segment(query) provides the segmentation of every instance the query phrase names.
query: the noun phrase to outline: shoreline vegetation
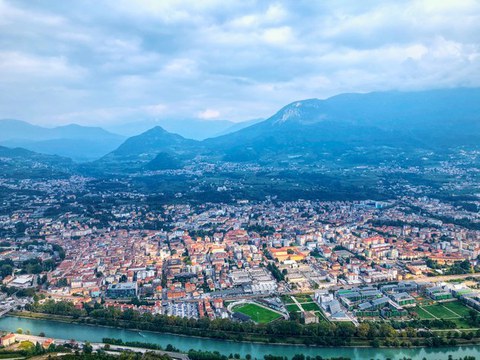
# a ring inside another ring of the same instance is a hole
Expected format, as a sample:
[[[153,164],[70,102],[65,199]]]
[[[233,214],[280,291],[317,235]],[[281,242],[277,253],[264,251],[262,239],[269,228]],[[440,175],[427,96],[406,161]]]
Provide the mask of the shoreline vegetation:
[[[19,355],[24,356],[21,358],[28,358],[40,356],[50,358],[54,354],[57,358],[66,359],[75,359],[136,360],[170,360],[174,358],[185,358],[191,360],[264,360],[351,360],[352,358],[348,356],[342,356],[324,357],[320,355],[305,355],[300,352],[294,355],[289,356],[266,354],[259,358],[248,354],[231,353],[228,355],[223,354],[218,351],[208,351],[191,349],[187,351],[180,350],[170,344],[163,346],[150,342],[132,341],[105,337],[99,342],[91,343],[87,341],[80,343],[73,341],[61,344],[52,343],[48,348],[41,347],[38,342],[36,344],[28,338],[22,341],[16,350],[0,348],[0,359],[7,358],[20,358]],[[469,355],[457,358],[449,354],[447,360],[475,360],[477,357]],[[413,358],[405,356],[400,360],[412,360]],[[43,333],[41,336],[46,339]]]
[[[175,319],[167,316],[146,314],[148,319],[142,318],[127,320],[119,318],[112,319],[72,316],[29,311],[18,311],[6,315],[15,317],[54,321],[92,326],[96,326],[130,330],[135,331],[148,331],[154,333],[167,333],[173,335],[258,344],[305,346],[323,348],[335,347],[382,348],[412,348],[425,347],[436,348],[452,346],[480,345],[480,330],[462,332],[454,330],[440,334],[429,331],[409,328],[405,330],[396,330],[386,323],[362,323],[358,329],[351,324],[322,324],[302,325],[294,322],[296,333],[283,329],[284,334],[278,333],[274,335],[268,333],[268,325],[258,325],[248,324],[250,328],[258,327],[265,332],[249,332],[217,330],[208,327],[208,323],[214,321],[179,319],[185,322],[185,327],[166,323],[159,327],[157,317],[163,317],[166,321]],[[301,334],[302,327],[306,327],[317,332],[317,336]],[[195,322],[202,323],[200,327],[190,326]],[[224,320],[220,323],[239,324]],[[367,326],[362,324],[368,324],[370,335],[366,332]],[[336,327],[332,334],[332,328],[327,325],[332,325]],[[365,338],[360,337],[359,333],[364,334]],[[328,343],[324,340],[328,337]],[[288,326],[290,322],[285,322]]]

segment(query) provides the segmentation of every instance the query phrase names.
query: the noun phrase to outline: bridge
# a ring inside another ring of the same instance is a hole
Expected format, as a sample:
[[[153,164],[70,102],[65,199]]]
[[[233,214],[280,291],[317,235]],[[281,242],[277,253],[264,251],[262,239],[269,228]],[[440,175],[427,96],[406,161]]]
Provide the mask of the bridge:
[[[0,309],[0,318],[5,315],[14,308],[12,307],[8,307],[4,309]]]

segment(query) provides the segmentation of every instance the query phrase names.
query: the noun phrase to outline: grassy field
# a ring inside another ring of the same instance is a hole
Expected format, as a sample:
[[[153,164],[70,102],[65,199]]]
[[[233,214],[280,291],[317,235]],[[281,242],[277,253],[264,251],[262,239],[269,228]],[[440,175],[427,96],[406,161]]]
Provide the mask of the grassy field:
[[[281,299],[283,302],[283,303],[287,305],[288,304],[293,304],[294,302],[294,301],[291,297],[290,295],[283,295],[282,294]]]
[[[443,306],[448,309],[461,316],[466,317],[464,316],[469,316],[470,308],[462,304],[461,302],[455,301],[456,302],[451,302],[443,303]]]
[[[417,307],[416,309],[415,307],[415,312],[417,313],[421,320],[432,320],[436,318],[431,314],[426,311],[421,307]]]
[[[451,319],[461,317],[461,316],[457,314],[452,312],[445,307],[441,304],[435,304],[437,305],[426,306],[422,308],[431,314],[436,318],[441,319]]]
[[[470,326],[468,322],[465,318],[469,316],[470,308],[458,301],[454,301],[452,302],[439,303],[434,305],[418,306],[415,308],[415,312],[419,315],[420,319],[425,320],[443,319],[448,320],[454,321],[457,325],[458,328],[469,328]]]
[[[242,313],[250,317],[254,321],[258,323],[268,323],[281,317],[281,315],[273,311],[252,303],[247,303],[249,304],[240,305],[232,309],[237,312]]]
[[[287,311],[290,312],[296,312],[300,311],[299,307],[295,304],[287,304],[286,307]]]
[[[312,298],[307,294],[297,294],[293,296],[295,297],[295,299],[300,303],[307,302],[311,302],[312,300]]]
[[[316,310],[315,314],[318,318],[319,316],[320,321],[322,321],[329,322],[329,321],[324,315],[321,310],[317,311]]]
[[[316,311],[320,310],[319,306],[315,303],[313,302],[309,302],[311,303],[302,303],[301,305],[305,311]]]

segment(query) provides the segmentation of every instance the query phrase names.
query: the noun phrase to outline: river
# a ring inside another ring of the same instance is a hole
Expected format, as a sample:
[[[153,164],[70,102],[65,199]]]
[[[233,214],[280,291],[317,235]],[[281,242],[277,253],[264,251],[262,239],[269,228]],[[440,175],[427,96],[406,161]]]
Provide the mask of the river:
[[[244,343],[191,337],[157,333],[145,331],[136,331],[68,323],[46,320],[39,320],[7,316],[0,319],[0,330],[15,332],[20,328],[24,331],[29,330],[33,336],[43,332],[48,337],[64,339],[74,339],[80,341],[101,342],[104,337],[120,339],[127,341],[137,341],[157,344],[165,347],[168,343],[183,351],[191,349],[199,350],[218,351],[223,354],[238,353],[242,355],[251,354],[253,358],[262,359],[265,354],[273,354],[291,357],[296,354],[313,355],[320,355],[325,358],[342,356],[357,360],[372,359],[400,359],[404,358],[436,360],[447,359],[449,354],[456,358],[463,357],[467,355],[474,356],[480,360],[480,346],[469,346],[432,349],[428,348],[398,349],[350,348],[321,348],[286,345],[276,345]]]

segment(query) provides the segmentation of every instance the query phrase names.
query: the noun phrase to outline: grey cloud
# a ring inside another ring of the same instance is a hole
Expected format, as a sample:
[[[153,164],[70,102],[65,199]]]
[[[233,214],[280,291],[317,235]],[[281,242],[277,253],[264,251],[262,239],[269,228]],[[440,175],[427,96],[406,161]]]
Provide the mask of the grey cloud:
[[[237,120],[269,116],[285,104],[302,98],[325,97],[341,92],[398,89],[422,89],[443,87],[480,85],[480,3],[474,0],[454,1],[417,0],[401,1],[261,1],[185,0],[181,1],[115,0],[98,2],[92,0],[74,1],[0,0],[0,117],[16,117],[35,122],[51,124],[72,122],[96,124],[142,120],[150,117],[191,118],[206,115]]]

